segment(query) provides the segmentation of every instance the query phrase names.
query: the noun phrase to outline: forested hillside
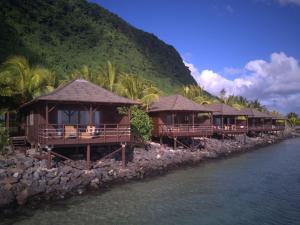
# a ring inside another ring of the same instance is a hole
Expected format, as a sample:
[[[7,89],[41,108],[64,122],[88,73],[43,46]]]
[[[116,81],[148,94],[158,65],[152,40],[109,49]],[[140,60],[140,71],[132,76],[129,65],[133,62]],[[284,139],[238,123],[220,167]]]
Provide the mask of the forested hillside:
[[[29,59],[30,63],[42,65],[54,71],[61,77],[74,70],[86,65],[93,69],[97,69],[97,66],[104,64],[109,60],[122,71],[129,73],[138,75],[150,80],[154,81],[159,88],[168,93],[172,92],[178,87],[189,84],[196,84],[188,69],[183,63],[181,58],[175,48],[163,42],[153,35],[135,28],[130,25],[122,19],[96,4],[81,0],[37,0],[33,1],[15,0],[1,0],[0,5],[0,62],[3,62],[9,55],[22,55]]]

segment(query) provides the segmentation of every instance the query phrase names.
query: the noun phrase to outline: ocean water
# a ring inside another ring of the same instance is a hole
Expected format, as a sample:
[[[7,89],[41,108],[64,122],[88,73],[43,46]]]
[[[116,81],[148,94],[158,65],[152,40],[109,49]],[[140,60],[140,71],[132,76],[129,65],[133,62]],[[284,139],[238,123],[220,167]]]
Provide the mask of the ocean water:
[[[106,192],[73,197],[69,199],[43,204],[36,208],[24,208],[11,218],[1,219],[0,224],[25,224],[32,225],[36,224],[71,225],[87,224],[91,225],[110,224],[129,224],[133,225],[150,224],[172,225],[176,224],[219,225],[250,225],[254,224],[261,225],[300,225],[300,138],[283,141],[284,142],[247,153],[224,159],[203,163],[196,167],[177,170],[166,175],[139,182],[133,182],[113,188]]]

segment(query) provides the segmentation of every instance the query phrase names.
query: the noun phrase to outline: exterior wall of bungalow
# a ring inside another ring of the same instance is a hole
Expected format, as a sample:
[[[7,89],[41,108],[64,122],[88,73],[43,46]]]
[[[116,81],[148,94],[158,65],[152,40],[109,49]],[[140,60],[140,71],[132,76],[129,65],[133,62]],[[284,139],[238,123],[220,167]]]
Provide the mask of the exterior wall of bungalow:
[[[124,116],[119,114],[116,106],[101,104],[95,104],[83,103],[79,104],[56,102],[58,103],[39,102],[39,103],[32,105],[24,110],[25,120],[25,135],[28,141],[32,145],[41,147],[50,146],[57,147],[69,145],[83,145],[89,143],[96,145],[124,142],[130,142],[130,115]]]
[[[153,130],[152,134],[156,137],[173,137],[171,138],[178,137],[208,137],[212,136],[212,117],[211,113],[203,112],[176,111],[165,111],[161,112],[154,112],[149,114],[153,121]]]
[[[209,137],[213,135],[212,128],[212,112],[205,107],[196,103],[189,99],[177,94],[178,95],[174,95],[162,97],[151,105],[148,112],[153,121],[154,128],[152,134],[155,137],[159,137],[161,140],[163,137],[172,138],[175,142],[178,136],[180,138],[185,137]]]
[[[214,133],[222,135],[225,134],[243,134],[247,133],[248,129],[248,123],[247,118],[246,116],[226,115],[213,115],[213,125]]]

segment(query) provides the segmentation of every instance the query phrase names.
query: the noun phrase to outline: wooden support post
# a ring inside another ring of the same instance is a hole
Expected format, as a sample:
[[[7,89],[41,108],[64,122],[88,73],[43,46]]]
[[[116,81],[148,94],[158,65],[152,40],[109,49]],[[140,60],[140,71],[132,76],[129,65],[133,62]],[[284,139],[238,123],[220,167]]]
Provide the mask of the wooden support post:
[[[48,107],[48,103],[46,103],[45,110],[45,114],[46,124],[48,127],[49,118],[48,120],[49,112]],[[47,126],[46,128],[48,128]]]
[[[161,148],[163,144],[163,138],[164,137],[160,136],[160,144]]]
[[[192,116],[192,130],[194,133],[194,123],[195,117],[195,113],[193,113]]]
[[[8,110],[6,113],[6,129],[9,130],[9,126],[10,124],[9,122],[10,118],[10,114]]]
[[[93,113],[92,109],[92,105],[90,103],[89,112],[89,124],[92,124],[92,113]]]
[[[47,162],[47,169],[51,169],[52,164],[51,166],[52,163],[51,150],[51,149],[48,149]]]
[[[91,166],[90,155],[90,149],[91,151],[90,147],[91,148],[90,144],[88,144],[86,150],[86,169],[89,170],[90,170]]]
[[[122,169],[125,169],[126,167],[126,151],[125,153],[126,149],[125,150],[126,145],[124,144],[122,144],[122,151],[121,149],[122,153]]]
[[[177,137],[175,137],[174,140],[174,150],[176,150],[177,146]]]
[[[244,144],[246,144],[246,134],[244,134]]]

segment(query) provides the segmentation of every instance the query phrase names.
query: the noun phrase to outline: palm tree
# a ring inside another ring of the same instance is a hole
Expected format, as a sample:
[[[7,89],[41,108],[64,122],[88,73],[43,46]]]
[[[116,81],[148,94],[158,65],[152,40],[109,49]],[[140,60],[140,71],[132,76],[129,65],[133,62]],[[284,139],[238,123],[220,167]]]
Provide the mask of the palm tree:
[[[118,94],[125,96],[133,100],[137,100],[141,102],[146,109],[148,109],[149,105],[154,101],[158,99],[161,94],[162,94],[160,90],[151,83],[151,82],[136,75],[132,75],[123,73],[120,77],[119,81],[117,85],[118,89]]]
[[[225,103],[226,99],[226,92],[225,88],[222,88],[220,92],[219,98],[220,98],[222,103]]]
[[[40,66],[30,67],[29,63],[25,57],[21,56],[12,56],[7,59],[2,65],[0,71],[0,76],[1,86],[6,86],[2,94],[8,94],[11,96],[20,96],[20,103],[23,103],[37,96],[45,93],[53,89],[57,82],[55,73],[47,69]]]
[[[253,108],[263,112],[266,112],[267,110],[265,106],[260,103],[258,99],[251,101],[248,103],[248,107],[251,108]]]
[[[106,65],[102,67],[100,67],[100,74],[95,78],[95,82],[99,85],[102,86],[111,91],[115,91],[117,88],[117,78],[119,77],[120,73],[118,68],[113,65],[110,61],[107,61]]]

